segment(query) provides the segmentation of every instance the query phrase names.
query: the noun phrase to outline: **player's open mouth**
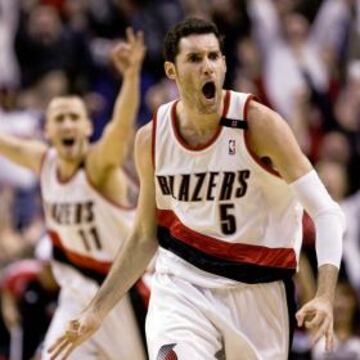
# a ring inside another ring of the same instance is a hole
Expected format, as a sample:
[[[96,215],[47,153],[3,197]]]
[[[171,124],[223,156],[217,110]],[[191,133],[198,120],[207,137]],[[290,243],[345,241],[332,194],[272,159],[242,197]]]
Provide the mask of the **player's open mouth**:
[[[67,147],[71,147],[73,144],[74,146],[75,140],[74,138],[65,138],[67,139],[62,139],[62,144]]]
[[[206,99],[212,99],[215,97],[216,89],[215,84],[213,81],[209,81],[205,83],[202,88],[203,95],[204,95]]]

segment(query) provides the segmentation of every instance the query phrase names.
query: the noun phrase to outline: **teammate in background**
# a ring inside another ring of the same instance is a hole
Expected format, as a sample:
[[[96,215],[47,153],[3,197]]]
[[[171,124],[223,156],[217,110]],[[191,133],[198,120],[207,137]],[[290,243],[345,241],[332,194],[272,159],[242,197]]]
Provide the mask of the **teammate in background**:
[[[121,91],[116,101],[112,119],[105,129],[101,139],[91,146],[88,140],[93,130],[83,101],[78,96],[66,96],[53,99],[47,108],[45,134],[53,147],[34,141],[25,141],[0,133],[0,153],[9,159],[34,171],[40,176],[40,183],[48,232],[54,247],[54,256],[53,273],[61,288],[59,304],[45,339],[45,349],[64,331],[68,320],[75,316],[95,294],[99,286],[104,279],[119,248],[128,235],[134,216],[134,210],[128,199],[129,181],[121,168],[128,154],[139,104],[139,92],[140,72],[145,50],[142,33],[134,33],[132,29],[128,29],[126,42],[119,43],[113,50],[112,59],[115,66],[123,77]],[[140,360],[145,358],[144,352],[133,312],[128,298],[127,296],[116,306],[93,339],[77,349],[72,355],[72,359],[117,359]],[[49,358],[48,354],[45,350],[42,359]]]
[[[166,75],[177,83],[180,99],[160,106],[152,122],[137,131],[135,157],[140,179],[140,195],[136,218],[131,234],[118,255],[107,278],[88,307],[68,324],[67,330],[50,349],[54,359],[62,353],[63,358],[94,333],[112,308],[141,274],[160,244],[153,283],[146,328],[150,359],[287,359],[295,317],[295,309],[291,294],[291,278],[296,270],[300,252],[303,207],[312,217],[316,225],[319,274],[316,296],[297,312],[296,320],[314,332],[314,342],[325,334],[327,350],[333,347],[333,299],[342,249],[343,215],[338,205],[331,199],[308,160],[302,153],[285,121],[277,114],[254,100],[251,95],[223,90],[226,65],[217,28],[210,22],[198,19],[187,19],[177,25],[167,34],[164,47]]]

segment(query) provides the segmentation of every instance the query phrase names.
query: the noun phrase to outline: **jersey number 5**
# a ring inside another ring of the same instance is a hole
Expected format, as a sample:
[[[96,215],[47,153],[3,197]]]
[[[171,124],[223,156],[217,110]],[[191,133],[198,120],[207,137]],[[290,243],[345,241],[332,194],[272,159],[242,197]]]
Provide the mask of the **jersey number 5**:
[[[219,205],[220,209],[220,217],[221,229],[224,234],[229,235],[230,235],[236,232],[236,220],[234,215],[229,212],[235,208],[234,204],[221,204]]]

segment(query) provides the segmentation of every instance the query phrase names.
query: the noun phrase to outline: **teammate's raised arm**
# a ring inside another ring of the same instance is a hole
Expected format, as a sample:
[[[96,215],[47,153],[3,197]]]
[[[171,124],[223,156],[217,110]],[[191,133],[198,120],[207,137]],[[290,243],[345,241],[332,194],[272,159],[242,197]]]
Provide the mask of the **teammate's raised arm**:
[[[107,125],[101,138],[89,154],[87,168],[89,172],[91,179],[96,183],[101,180],[104,173],[109,169],[121,166],[128,152],[134,130],[140,97],[140,92],[139,88],[141,67],[145,53],[145,48],[142,31],[135,33],[130,27],[127,31],[127,37],[126,42],[119,43],[113,50],[111,55],[113,64],[117,70],[123,77],[121,89],[116,101],[111,121]]]
[[[140,188],[139,203],[136,215],[136,219],[130,235],[126,242],[117,255],[109,274],[94,298],[89,305],[80,316],[70,321],[66,330],[49,349],[52,355],[51,359],[55,359],[62,355],[62,359],[67,358],[74,349],[92,335],[100,326],[103,320],[109,312],[141,275],[152,258],[157,248],[155,208],[155,192],[153,170],[153,166],[151,156],[151,124],[149,124],[139,130],[136,138],[135,151],[135,155],[137,168],[140,178]]]
[[[6,134],[0,132],[0,155],[1,155],[21,166],[23,166],[33,171],[37,174],[39,174],[41,166],[41,162],[44,156],[47,149],[47,145],[39,141],[35,140],[27,140],[10,135]]]

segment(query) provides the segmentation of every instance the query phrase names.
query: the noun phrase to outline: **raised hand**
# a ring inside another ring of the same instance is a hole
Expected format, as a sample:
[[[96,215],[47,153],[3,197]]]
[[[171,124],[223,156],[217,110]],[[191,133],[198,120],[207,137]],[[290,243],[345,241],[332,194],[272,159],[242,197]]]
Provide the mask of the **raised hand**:
[[[51,354],[51,359],[57,359],[61,357],[61,360],[67,359],[74,349],[86,340],[93,334],[97,331],[101,324],[101,320],[90,307],[82,313],[79,317],[70,321],[69,322],[65,331],[63,335],[59,336],[57,340],[50,347],[47,351]]]
[[[307,303],[297,312],[296,316],[299,328],[304,325],[306,328],[310,330],[313,344],[314,344],[321,338],[325,335],[325,351],[332,351],[334,347],[333,313],[333,308],[331,302],[325,298],[321,297],[316,297]]]
[[[126,30],[126,41],[123,41],[117,44],[111,52],[111,59],[113,63],[116,68],[123,76],[128,73],[135,72],[139,71],[140,68],[145,55],[146,48],[144,42],[143,32],[139,31],[135,33],[131,27]]]

